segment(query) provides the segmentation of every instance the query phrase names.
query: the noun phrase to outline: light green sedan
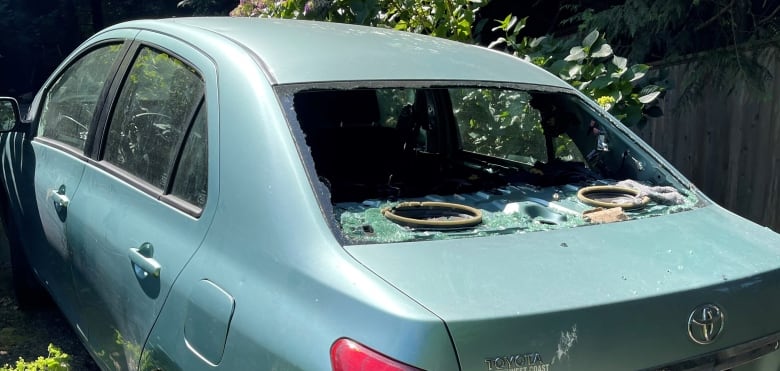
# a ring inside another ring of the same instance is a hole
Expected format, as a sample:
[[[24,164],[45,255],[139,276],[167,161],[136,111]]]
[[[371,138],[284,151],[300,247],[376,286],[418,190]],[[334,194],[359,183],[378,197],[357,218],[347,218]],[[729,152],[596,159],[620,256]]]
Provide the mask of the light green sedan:
[[[660,370],[780,370],[780,235],[745,220],[712,203],[668,163],[607,112],[555,76],[507,54],[445,40],[384,29],[326,23],[240,18],[182,18],[122,23],[96,34],[71,54],[44,85],[24,117],[13,98],[0,98],[3,191],[1,199],[12,248],[15,289],[22,305],[33,306],[49,293],[103,370],[441,370],[445,371]]]

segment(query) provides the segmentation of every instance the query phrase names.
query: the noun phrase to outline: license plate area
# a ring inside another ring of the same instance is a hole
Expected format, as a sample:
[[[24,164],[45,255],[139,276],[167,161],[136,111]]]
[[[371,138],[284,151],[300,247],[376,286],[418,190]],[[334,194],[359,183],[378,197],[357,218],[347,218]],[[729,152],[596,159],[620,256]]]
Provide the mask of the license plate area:
[[[666,365],[645,370],[646,371],[723,371],[732,369],[755,360],[775,351],[780,348],[780,334],[775,334],[769,336],[735,346],[706,354],[686,360]]]

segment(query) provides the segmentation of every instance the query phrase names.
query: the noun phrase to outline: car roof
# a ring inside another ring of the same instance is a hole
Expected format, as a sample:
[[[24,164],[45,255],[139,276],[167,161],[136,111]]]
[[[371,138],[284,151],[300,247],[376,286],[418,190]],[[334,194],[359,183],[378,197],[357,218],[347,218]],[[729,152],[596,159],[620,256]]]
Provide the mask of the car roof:
[[[197,37],[211,38],[217,35],[233,42],[248,52],[253,54],[274,84],[287,84],[313,82],[370,80],[481,81],[520,83],[569,87],[565,83],[540,68],[507,54],[468,44],[417,34],[382,28],[323,22],[236,17],[195,17],[125,22],[111,28],[136,28],[157,31],[180,37],[196,46],[198,42]]]

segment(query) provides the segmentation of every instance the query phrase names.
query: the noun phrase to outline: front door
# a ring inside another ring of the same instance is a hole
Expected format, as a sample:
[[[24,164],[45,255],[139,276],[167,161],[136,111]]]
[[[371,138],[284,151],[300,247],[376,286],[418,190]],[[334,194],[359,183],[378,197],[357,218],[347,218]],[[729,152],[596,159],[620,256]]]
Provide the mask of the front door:
[[[66,231],[68,227],[70,200],[78,189],[87,160],[84,153],[91,128],[100,109],[99,102],[124,50],[121,42],[108,42],[92,49],[79,56],[56,76],[45,89],[38,106],[37,135],[32,141],[23,143],[23,159],[19,163],[21,168],[16,171],[23,180],[23,184],[31,184],[26,179],[32,179],[34,195],[26,189],[17,190],[22,201],[23,231],[27,245],[28,259],[66,316],[80,329],[81,323],[77,309],[77,300],[71,274],[72,252],[67,242]]]

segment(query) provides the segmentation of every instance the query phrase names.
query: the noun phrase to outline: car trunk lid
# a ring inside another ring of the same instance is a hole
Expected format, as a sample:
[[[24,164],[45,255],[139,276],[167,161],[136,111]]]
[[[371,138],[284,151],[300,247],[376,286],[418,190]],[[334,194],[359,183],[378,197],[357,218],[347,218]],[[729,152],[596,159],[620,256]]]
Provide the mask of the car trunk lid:
[[[441,318],[448,327],[463,370],[582,370],[586,369],[615,370],[651,368],[725,349],[780,331],[780,303],[780,237],[770,230],[756,226],[715,206],[666,216],[618,223],[516,235],[346,247],[356,259]],[[715,337],[709,345],[696,343],[703,336]],[[718,328],[720,319],[724,319],[722,331]]]

